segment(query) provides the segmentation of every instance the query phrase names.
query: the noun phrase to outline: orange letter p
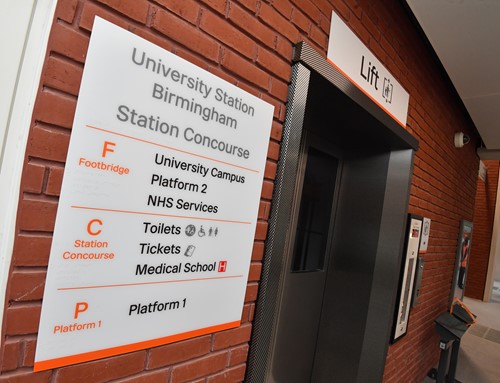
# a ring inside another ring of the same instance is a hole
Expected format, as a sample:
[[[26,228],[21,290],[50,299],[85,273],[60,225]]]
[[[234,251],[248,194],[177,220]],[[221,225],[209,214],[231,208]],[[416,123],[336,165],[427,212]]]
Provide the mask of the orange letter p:
[[[85,312],[88,308],[88,303],[86,302],[79,302],[77,303],[76,303],[74,315],[74,319],[77,319],[80,313],[81,313]]]

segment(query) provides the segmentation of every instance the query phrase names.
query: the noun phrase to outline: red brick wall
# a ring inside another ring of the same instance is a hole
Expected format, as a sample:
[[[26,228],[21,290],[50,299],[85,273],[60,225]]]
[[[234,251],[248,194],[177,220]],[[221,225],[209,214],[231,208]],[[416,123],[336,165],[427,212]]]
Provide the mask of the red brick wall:
[[[473,238],[472,242],[470,260],[468,268],[465,295],[472,298],[482,300],[484,294],[488,268],[496,202],[497,191],[499,176],[499,161],[484,161],[487,168],[487,176],[486,181],[478,179],[473,222]]]
[[[130,382],[240,382],[244,376],[255,302],[257,296],[269,214],[285,109],[293,43],[304,39],[325,56],[332,8],[338,12],[410,93],[408,130],[420,140],[421,149],[417,152],[411,192],[410,211],[433,219],[424,275],[421,302],[412,312],[407,336],[389,349],[384,382],[421,382],[428,369],[437,363],[438,347],[433,321],[447,306],[451,283],[460,218],[472,220],[478,160],[474,152],[476,133],[469,127],[435,64],[398,1],[313,0],[59,0],[32,122],[22,182],[15,244],[2,335],[2,358],[0,383]],[[94,15],[99,15],[153,42],[275,105],[274,121],[270,141],[253,255],[241,327],[178,343],[36,374],[31,373],[46,269],[62,175],[92,22]],[[453,148],[453,133],[463,131],[472,136],[472,143],[460,150]]]

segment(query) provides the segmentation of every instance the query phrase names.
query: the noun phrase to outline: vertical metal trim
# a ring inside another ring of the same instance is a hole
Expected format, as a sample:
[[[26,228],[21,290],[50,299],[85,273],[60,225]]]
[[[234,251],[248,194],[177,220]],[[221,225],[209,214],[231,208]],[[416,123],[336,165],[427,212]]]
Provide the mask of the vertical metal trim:
[[[406,232],[400,228],[404,228],[408,211],[413,166],[414,150],[410,148],[405,150],[391,151],[384,200],[384,209],[381,219],[381,227],[372,284],[370,300],[366,324],[367,329],[360,359],[356,382],[374,381],[375,376],[381,383],[383,375],[389,345],[388,340],[392,330],[394,311],[396,304],[404,243]],[[401,232],[399,241],[395,241],[398,230]],[[398,260],[394,259],[393,254],[398,254]],[[406,198],[401,198],[402,194]]]
[[[285,271],[283,265],[287,258],[285,250],[288,225],[282,225],[283,222],[290,222],[292,211],[292,205],[299,161],[304,119],[310,78],[310,72],[304,65],[297,63],[293,67],[286,115],[273,197],[273,201],[269,224],[261,281],[254,320],[246,380],[250,383],[261,383],[266,381],[266,377],[270,375],[272,349],[275,342],[276,323],[279,306],[277,302],[281,296]]]

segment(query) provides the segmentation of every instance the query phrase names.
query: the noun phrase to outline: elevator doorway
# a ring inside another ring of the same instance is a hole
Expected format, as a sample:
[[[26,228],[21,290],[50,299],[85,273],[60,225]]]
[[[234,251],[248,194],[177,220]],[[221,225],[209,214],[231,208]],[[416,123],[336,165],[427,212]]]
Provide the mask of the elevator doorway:
[[[302,42],[297,48],[281,154],[276,182],[262,278],[250,351],[247,382],[272,383],[381,382],[384,367],[398,286],[414,152],[418,146],[417,141],[331,65]]]
[[[277,381],[290,382],[306,382],[313,381],[315,360],[327,273],[331,259],[331,250],[338,191],[341,177],[342,164],[330,146],[309,132],[305,138],[300,161],[294,205],[295,207],[289,234],[289,262],[286,277],[278,323],[276,346],[280,351],[276,353],[274,364],[274,373],[277,377]]]

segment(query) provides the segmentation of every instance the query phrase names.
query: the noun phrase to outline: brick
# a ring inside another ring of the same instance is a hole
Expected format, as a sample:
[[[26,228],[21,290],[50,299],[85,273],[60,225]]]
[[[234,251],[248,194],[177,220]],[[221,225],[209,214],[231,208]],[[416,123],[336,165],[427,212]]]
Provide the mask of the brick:
[[[31,163],[28,163],[23,174],[22,183],[22,189],[26,192],[41,193],[43,185],[45,173],[45,166]]]
[[[73,22],[75,15],[78,3],[78,0],[61,0],[59,1],[58,1],[55,13],[55,16],[59,19],[63,20],[71,24]]]
[[[270,206],[270,202],[266,201],[261,201],[259,205],[258,216],[259,219],[263,219],[267,220],[269,217]]]
[[[198,3],[193,0],[156,0],[156,2],[179,16],[192,24],[196,24],[200,13],[201,8]]]
[[[44,231],[48,232],[53,231],[57,209],[57,202],[53,201],[43,200],[44,201],[24,199],[20,205],[20,212],[18,218],[19,226],[21,230],[32,231]]]
[[[258,284],[256,283],[249,283],[247,286],[244,303],[250,302],[254,302],[257,298],[258,292]]]
[[[288,94],[289,88],[288,83],[273,78],[271,81],[270,93],[279,100],[283,102],[286,102],[288,98]]]
[[[49,170],[49,174],[46,188],[45,193],[48,195],[57,196],[61,195],[60,194],[64,172],[64,167],[51,166]]]
[[[277,171],[277,164],[268,160],[266,163],[264,175],[265,178],[270,179],[275,179]]]
[[[255,303],[251,303],[253,304],[250,304],[250,308],[249,319],[250,322],[253,322],[255,313]]]
[[[30,270],[16,270],[11,274],[9,294],[9,299],[15,301],[23,301],[38,300],[42,299],[46,275],[46,271]]]
[[[250,341],[252,327],[249,323],[233,329],[227,330],[214,334],[214,337],[212,349],[216,351]]]
[[[160,9],[156,13],[153,18],[152,24],[152,28],[156,30],[171,39],[199,54],[209,60],[216,62],[219,57],[219,53],[220,45],[215,41],[189,23],[174,16]]]
[[[37,99],[34,110],[34,118],[38,121],[42,121],[46,123],[71,129],[76,108],[76,99],[62,94],[47,92],[42,92]]]
[[[270,27],[264,25],[258,21],[253,14],[251,14],[235,3],[231,2],[230,5],[228,19],[241,29],[250,33],[253,38],[261,42],[270,48],[275,48],[276,34]]]
[[[265,69],[266,69],[281,79],[285,81],[289,81],[291,76],[291,64],[283,60],[277,55],[265,49],[259,48],[257,59],[257,63]],[[285,99],[282,101],[286,101],[287,90],[285,94]]]
[[[340,2],[335,4],[335,10],[340,14],[347,20],[349,20],[354,17],[360,18],[361,18],[363,10],[361,5],[358,2],[354,1],[351,1],[347,2],[347,7],[345,4],[341,3]],[[353,17],[350,17],[352,12],[353,16]]]
[[[260,263],[252,263],[250,267],[248,281],[256,281],[260,280],[261,273],[262,269],[262,264]]]
[[[248,356],[249,346],[246,344],[231,349],[230,354],[230,359],[229,366],[234,366],[246,362]]]
[[[270,76],[262,70],[258,68],[251,62],[244,59],[240,56],[233,52],[226,50],[222,61],[222,65],[233,73],[244,78],[251,83],[261,88],[268,89],[270,81]]]
[[[240,322],[241,325],[249,322],[250,313],[251,309],[251,304],[245,304],[243,307]]]
[[[258,16],[264,23],[282,35],[288,40],[295,43],[299,41],[299,33],[297,29],[285,18],[278,12],[270,6],[266,4],[262,3],[260,9]]]
[[[209,378],[208,377],[207,383],[235,383],[242,382],[245,377],[246,365],[241,365],[224,371]]]
[[[4,342],[1,361],[1,370],[2,372],[14,370],[18,368],[19,363],[20,347],[21,345],[19,340],[16,339],[12,340],[8,340]]]
[[[363,24],[371,35],[375,40],[375,41],[379,41],[380,39],[381,34],[379,28],[369,16],[365,13],[364,15],[363,13],[361,20]]]
[[[24,234],[17,236],[14,247],[13,258],[13,266],[47,266],[49,257],[52,238],[48,236]]]
[[[292,19],[292,14],[294,10],[294,8],[292,4],[289,0],[284,0],[280,1],[276,1],[272,3],[272,6],[284,17],[288,20]]]
[[[24,337],[23,341],[24,351],[22,359],[22,366],[25,367],[31,367],[34,365],[34,361],[36,348],[36,338],[28,338]]]
[[[370,42],[369,47],[371,51],[379,60],[384,61],[385,61],[386,56],[385,52],[382,48],[379,43],[372,39]]]
[[[69,131],[65,132],[49,127],[44,126],[38,123],[32,130],[29,138],[28,147],[28,152],[29,156],[61,162],[65,162],[69,145],[70,137]]]
[[[328,46],[328,36],[327,34],[323,32],[323,30],[315,26],[312,26],[309,34],[311,39],[321,47],[324,49],[322,50],[327,50]]]
[[[279,122],[283,123],[285,119],[286,113],[286,109],[285,104],[275,99],[270,97],[263,93],[262,98],[263,99],[274,106],[275,107],[274,118],[278,120]]]
[[[109,6],[126,16],[141,23],[145,24],[147,20],[149,8],[149,4],[147,0],[136,0],[132,1],[114,0],[98,0],[99,2]]]
[[[252,14],[256,14],[258,8],[259,0],[239,0],[238,2],[250,11],[251,11]],[[230,2],[230,6],[232,5]]]
[[[257,240],[265,240],[267,236],[267,232],[268,226],[267,222],[263,222],[259,221],[257,224],[255,238]]]
[[[225,368],[228,356],[226,352],[223,353],[211,354],[205,357],[201,358],[173,367],[171,382],[174,383],[181,383],[193,380],[205,376],[213,374],[222,370]]]
[[[204,355],[210,351],[211,343],[211,336],[205,336],[163,346],[151,349],[149,352],[149,356],[147,366],[148,369],[152,369],[178,363]]]
[[[203,11],[200,23],[200,28],[218,40],[222,42],[222,44],[227,45],[248,58],[252,59],[256,56],[257,48],[256,44],[251,39],[227,22],[227,20],[208,11]]]
[[[70,94],[75,96],[78,95],[79,90],[83,73],[83,68],[69,61],[64,60],[58,57],[49,57],[44,72],[43,81],[44,85]]]
[[[382,47],[389,56],[389,57],[394,58],[395,58],[397,54],[393,46],[389,41],[386,36],[384,36],[382,35],[380,39],[380,43]]]
[[[130,26],[129,22],[123,18],[95,4],[89,2],[85,2],[83,10],[80,18],[79,27],[87,31],[91,31],[92,29],[95,17],[98,16],[118,26],[128,30]]]
[[[79,62],[84,63],[89,42],[89,38],[83,34],[79,33],[67,26],[62,24],[55,24],[53,27],[50,35],[48,47],[50,51],[53,51]]]
[[[146,355],[146,351],[139,351],[114,357],[80,364],[66,367],[59,369],[54,383],[64,383],[68,382],[75,383],[96,383],[107,382],[111,380],[126,377],[143,371]]]
[[[4,374],[0,376],[0,383],[50,383],[52,376],[52,371],[45,371],[34,373],[31,371],[22,370],[18,370],[11,373]]]
[[[282,137],[283,127],[283,125],[276,121],[273,121],[271,131],[271,138],[272,138],[278,141],[281,141]]]
[[[261,198],[269,200],[271,200],[273,195],[274,186],[273,182],[266,180],[265,179],[262,186],[261,197]]]
[[[319,10],[323,17],[324,16],[326,15],[330,17],[332,11],[332,7],[328,0],[314,0],[314,4]]]
[[[310,30],[311,26],[310,20],[306,17],[303,13],[296,9],[294,9],[292,16],[292,21],[294,25],[298,27],[298,29],[302,31],[306,34],[308,34]]]
[[[252,261],[261,261],[263,258],[264,253],[264,249],[265,247],[263,242],[255,242],[253,246],[252,257]]]
[[[149,372],[142,373],[129,378],[122,379],[114,381],[116,383],[152,383],[167,382],[170,370],[168,369],[164,369],[160,370],[157,370]]]
[[[293,45],[292,43],[281,36],[277,36],[276,41],[276,52],[286,60],[291,62],[293,51]]]
[[[326,16],[327,15],[322,15],[319,22],[319,26],[324,33],[329,35],[331,24],[331,22],[330,15]]]
[[[14,305],[7,308],[5,318],[6,323],[5,326],[5,335],[14,335],[33,334],[37,332],[39,323],[41,308],[41,304],[24,304],[20,305]]]
[[[227,2],[226,0],[201,0],[204,4],[215,10],[221,14],[225,15],[226,12]]]
[[[296,7],[306,14],[312,20],[317,23],[319,21],[321,13],[319,9],[315,4],[316,3],[310,0],[292,0]]]

